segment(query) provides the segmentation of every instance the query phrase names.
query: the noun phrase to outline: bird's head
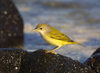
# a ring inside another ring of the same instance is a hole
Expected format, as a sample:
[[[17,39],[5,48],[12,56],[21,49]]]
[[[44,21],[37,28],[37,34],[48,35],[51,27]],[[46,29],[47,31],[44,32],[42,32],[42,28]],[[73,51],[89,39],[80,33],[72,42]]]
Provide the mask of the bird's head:
[[[36,31],[41,33],[46,32],[50,29],[50,26],[49,25],[45,23],[40,23],[42,24],[38,24],[35,29],[32,30],[35,31]]]

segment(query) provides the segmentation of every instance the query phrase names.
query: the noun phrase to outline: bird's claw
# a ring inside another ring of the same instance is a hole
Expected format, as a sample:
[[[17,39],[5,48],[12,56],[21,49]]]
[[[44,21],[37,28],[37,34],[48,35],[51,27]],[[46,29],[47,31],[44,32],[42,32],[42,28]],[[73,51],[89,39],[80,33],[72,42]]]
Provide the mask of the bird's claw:
[[[53,50],[45,50],[45,53],[49,53],[56,54],[58,53],[51,51]]]

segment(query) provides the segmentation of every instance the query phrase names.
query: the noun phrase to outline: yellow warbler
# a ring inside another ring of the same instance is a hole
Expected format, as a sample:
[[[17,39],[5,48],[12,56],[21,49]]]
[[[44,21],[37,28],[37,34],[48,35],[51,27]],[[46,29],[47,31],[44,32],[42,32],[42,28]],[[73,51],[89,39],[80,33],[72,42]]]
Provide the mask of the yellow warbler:
[[[67,36],[62,33],[53,27],[47,24],[43,23],[39,24],[38,24],[35,29],[33,29],[33,31],[36,30],[35,31],[39,32],[43,39],[50,44],[55,46],[57,47],[51,50],[52,51],[53,51],[63,46],[64,45],[72,44],[76,44],[81,45],[80,43],[75,42],[72,40]]]

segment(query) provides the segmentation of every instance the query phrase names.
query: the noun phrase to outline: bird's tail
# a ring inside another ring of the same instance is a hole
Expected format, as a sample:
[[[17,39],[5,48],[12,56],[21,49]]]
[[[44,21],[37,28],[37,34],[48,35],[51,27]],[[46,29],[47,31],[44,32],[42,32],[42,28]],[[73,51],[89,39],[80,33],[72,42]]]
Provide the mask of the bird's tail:
[[[69,44],[75,44],[85,47],[84,45],[77,42],[76,42],[72,41],[74,42],[69,42]]]

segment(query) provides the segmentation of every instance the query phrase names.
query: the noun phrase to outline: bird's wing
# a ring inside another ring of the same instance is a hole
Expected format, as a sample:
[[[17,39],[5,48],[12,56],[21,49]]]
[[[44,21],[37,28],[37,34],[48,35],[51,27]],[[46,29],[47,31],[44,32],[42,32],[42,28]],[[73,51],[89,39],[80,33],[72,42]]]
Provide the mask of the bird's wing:
[[[64,41],[73,42],[70,38],[57,30],[53,31],[50,31],[48,35],[47,33],[48,36],[54,39],[60,40]]]

